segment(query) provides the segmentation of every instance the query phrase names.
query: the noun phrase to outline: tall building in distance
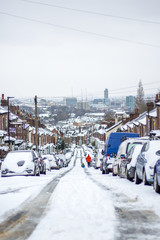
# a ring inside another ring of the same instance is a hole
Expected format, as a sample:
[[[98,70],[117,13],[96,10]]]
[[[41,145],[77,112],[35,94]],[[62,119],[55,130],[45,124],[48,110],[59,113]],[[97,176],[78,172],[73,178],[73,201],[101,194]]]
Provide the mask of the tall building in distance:
[[[104,92],[104,99],[108,99],[108,89],[105,89]]]
[[[108,90],[107,87],[104,91],[104,103],[105,105],[109,105],[109,101],[110,103],[108,96]]]
[[[136,99],[134,96],[126,96],[126,105],[129,109],[131,113],[133,111],[135,107],[135,103]]]
[[[73,98],[70,97],[68,97],[64,99],[64,104],[67,106],[72,107],[76,107],[77,102],[77,98],[71,97]]]

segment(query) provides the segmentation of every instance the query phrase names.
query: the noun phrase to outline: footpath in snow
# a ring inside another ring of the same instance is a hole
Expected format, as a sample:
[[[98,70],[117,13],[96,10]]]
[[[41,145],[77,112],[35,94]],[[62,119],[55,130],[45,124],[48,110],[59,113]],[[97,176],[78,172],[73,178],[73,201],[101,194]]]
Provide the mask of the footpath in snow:
[[[100,240],[110,239],[114,239],[114,229],[115,217],[114,208],[112,204],[111,196],[109,192],[102,189],[92,182],[81,167],[81,151],[79,150],[76,161],[76,165],[72,171],[64,176],[60,181],[52,195],[45,216],[41,221],[33,233],[28,240],[44,240],[44,235],[46,239],[66,240],[70,240],[72,239],[77,240],[88,239],[97,240],[97,235]]]

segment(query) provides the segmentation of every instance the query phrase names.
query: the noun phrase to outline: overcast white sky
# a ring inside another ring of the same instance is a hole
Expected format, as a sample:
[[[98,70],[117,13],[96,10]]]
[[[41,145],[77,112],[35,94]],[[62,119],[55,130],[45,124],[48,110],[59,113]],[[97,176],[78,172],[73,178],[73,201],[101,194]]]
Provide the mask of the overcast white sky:
[[[36,95],[39,97],[71,96],[76,97],[80,96],[84,98],[88,97],[103,97],[104,88],[108,88],[110,98],[119,95],[136,95],[139,80],[141,79],[144,89],[145,94],[150,93],[156,93],[160,88],[160,67],[159,63],[160,55],[160,0],[35,0],[31,1],[17,0],[0,0],[0,76],[1,90],[0,94],[4,93],[5,96],[24,97],[33,97]]]

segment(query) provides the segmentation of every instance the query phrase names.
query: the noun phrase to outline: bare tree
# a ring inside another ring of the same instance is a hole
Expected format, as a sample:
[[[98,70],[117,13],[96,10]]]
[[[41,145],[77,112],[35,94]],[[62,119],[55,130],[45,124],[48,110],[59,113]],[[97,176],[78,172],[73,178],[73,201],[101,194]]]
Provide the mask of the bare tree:
[[[135,105],[135,109],[139,109],[139,113],[141,113],[147,110],[147,107],[144,100],[144,92],[142,82],[140,79],[138,86],[136,100]]]

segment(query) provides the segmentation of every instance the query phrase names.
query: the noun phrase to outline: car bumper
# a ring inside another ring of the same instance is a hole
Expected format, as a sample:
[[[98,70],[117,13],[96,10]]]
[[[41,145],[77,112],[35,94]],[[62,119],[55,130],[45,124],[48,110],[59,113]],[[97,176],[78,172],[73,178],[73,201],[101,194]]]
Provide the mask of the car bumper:
[[[16,172],[7,170],[3,170],[1,171],[1,175],[2,177],[9,176],[23,176],[34,175],[34,171],[31,169],[27,169],[29,170],[26,170],[22,172]]]

